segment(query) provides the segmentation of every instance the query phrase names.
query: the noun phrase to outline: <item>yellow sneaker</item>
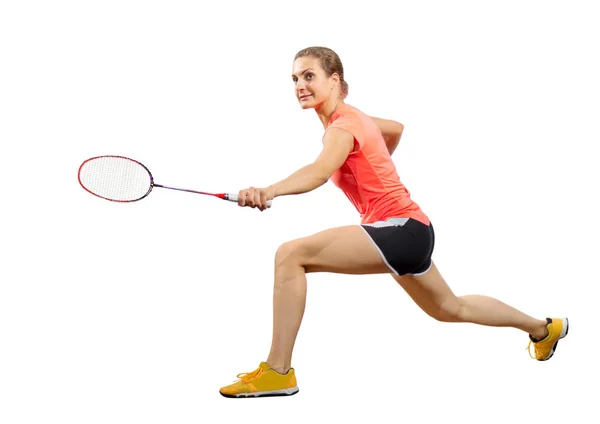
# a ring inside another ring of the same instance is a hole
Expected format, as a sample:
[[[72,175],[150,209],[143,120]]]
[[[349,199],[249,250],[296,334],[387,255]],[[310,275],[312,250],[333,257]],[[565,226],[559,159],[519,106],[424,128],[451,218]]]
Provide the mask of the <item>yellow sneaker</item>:
[[[299,391],[295,375],[294,368],[290,369],[286,374],[281,374],[272,369],[266,362],[261,362],[258,368],[254,372],[238,374],[239,380],[228,386],[220,388],[220,394],[225,397],[235,398],[250,397],[283,396],[294,395]]]
[[[547,326],[549,333],[543,340],[536,340],[529,334],[530,341],[527,348],[531,357],[539,361],[546,361],[552,357],[556,349],[559,340],[565,337],[568,333],[569,327],[569,323],[567,318],[546,318],[547,322]],[[531,351],[530,347],[533,343],[535,357],[531,355]]]

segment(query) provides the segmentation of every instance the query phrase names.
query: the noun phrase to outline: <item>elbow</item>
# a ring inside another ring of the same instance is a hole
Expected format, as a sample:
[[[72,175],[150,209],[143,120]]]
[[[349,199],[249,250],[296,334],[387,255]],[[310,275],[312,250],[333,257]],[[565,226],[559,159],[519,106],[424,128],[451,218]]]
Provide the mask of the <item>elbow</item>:
[[[316,189],[324,185],[329,179],[322,174],[320,175],[315,175],[312,180],[311,179],[308,183],[309,186],[308,191],[311,191]]]
[[[324,184],[331,178],[332,174],[331,174],[327,172],[323,172],[323,173],[318,174],[316,178],[316,183],[320,186]]]
[[[402,134],[404,129],[404,125],[402,123],[396,122],[395,129],[397,131],[395,131],[400,137]]]
[[[320,186],[326,183],[331,177],[334,171],[331,170],[330,167],[324,165],[324,164],[317,162],[313,163],[314,168],[313,173],[313,177],[316,184]]]

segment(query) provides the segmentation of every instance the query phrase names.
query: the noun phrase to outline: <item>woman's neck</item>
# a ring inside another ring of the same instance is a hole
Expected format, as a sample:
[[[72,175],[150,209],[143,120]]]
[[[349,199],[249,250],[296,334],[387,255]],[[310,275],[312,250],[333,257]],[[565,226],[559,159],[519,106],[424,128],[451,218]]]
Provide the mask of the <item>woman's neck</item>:
[[[326,128],[331,119],[332,115],[338,108],[344,104],[343,100],[340,96],[340,98],[332,98],[321,106],[319,109],[315,109],[317,114],[325,129]]]

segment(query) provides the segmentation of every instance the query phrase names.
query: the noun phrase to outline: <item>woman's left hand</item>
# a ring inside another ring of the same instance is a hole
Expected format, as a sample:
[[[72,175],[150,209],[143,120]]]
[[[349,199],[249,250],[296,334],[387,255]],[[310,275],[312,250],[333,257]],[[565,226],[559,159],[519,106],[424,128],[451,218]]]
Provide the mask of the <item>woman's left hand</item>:
[[[251,188],[240,190],[238,196],[238,205],[243,207],[244,206],[255,208],[257,208],[262,211],[267,210],[267,201],[272,200],[275,196],[275,190],[273,187],[259,188],[249,187]]]

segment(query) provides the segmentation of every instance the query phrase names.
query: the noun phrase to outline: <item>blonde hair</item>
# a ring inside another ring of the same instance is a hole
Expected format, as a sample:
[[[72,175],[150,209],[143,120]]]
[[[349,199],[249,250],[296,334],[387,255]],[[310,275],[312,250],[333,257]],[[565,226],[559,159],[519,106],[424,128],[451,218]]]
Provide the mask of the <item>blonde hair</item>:
[[[298,58],[307,56],[315,58],[319,60],[321,66],[329,78],[333,73],[337,73],[340,78],[342,99],[348,95],[349,88],[347,83],[344,78],[344,72],[342,63],[338,55],[332,50],[326,47],[314,46],[300,50],[295,56],[294,61]]]

